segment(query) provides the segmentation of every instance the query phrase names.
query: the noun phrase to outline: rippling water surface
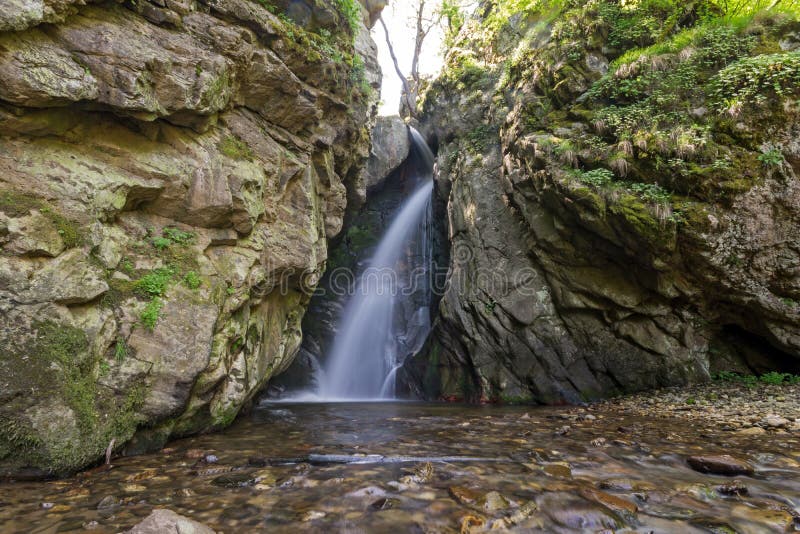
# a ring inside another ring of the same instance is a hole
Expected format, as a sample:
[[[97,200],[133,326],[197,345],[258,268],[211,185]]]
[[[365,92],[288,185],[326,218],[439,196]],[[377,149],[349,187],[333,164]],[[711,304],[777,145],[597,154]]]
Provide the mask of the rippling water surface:
[[[258,532],[462,532],[505,528],[525,532],[629,531],[634,532],[782,532],[800,530],[800,439],[789,434],[749,437],[714,429],[691,428],[682,420],[637,418],[573,408],[483,407],[405,403],[368,404],[264,404],[225,432],[172,442],[160,453],[114,460],[113,468],[58,481],[0,484],[0,523],[2,532],[117,532],[131,527],[156,508],[168,508],[227,533]],[[686,457],[699,454],[729,454],[754,466],[755,476],[727,477],[697,473],[687,466]]]

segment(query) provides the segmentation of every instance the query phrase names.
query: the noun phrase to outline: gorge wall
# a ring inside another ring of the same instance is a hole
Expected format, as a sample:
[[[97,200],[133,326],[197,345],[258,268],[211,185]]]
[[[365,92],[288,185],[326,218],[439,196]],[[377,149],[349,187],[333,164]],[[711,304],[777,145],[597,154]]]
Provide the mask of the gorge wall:
[[[328,258],[328,241],[340,232],[345,214],[363,204],[366,186],[360,169],[367,157],[380,80],[375,47],[366,28],[386,2],[367,1],[369,12],[353,1],[152,0],[139,2],[50,0],[20,0],[0,13],[0,362],[0,470],[11,474],[24,467],[36,472],[64,472],[87,466],[109,448],[134,452],[162,444],[171,437],[223,427],[278,373],[287,367],[300,347],[303,314]]]
[[[422,130],[438,149],[438,195],[446,207],[451,245],[450,280],[428,348],[405,367],[406,382],[422,397],[559,403],[584,401],[623,392],[704,380],[719,370],[754,372],[800,369],[800,114],[800,23],[782,14],[728,22],[713,18],[710,4],[641,2],[628,5],[608,0],[570,1],[549,3],[519,2],[515,11],[485,2],[462,29],[448,55],[445,70],[422,97]]]

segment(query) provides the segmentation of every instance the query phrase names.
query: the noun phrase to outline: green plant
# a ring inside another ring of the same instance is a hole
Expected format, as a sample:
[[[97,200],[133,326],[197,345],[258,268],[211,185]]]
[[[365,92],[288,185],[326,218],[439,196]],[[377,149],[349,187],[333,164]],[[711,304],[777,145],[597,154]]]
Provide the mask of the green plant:
[[[199,275],[194,271],[189,271],[184,277],[184,282],[186,286],[190,289],[195,290],[199,288],[201,284],[201,279]]]
[[[127,357],[128,353],[128,349],[126,341],[122,338],[118,338],[116,342],[114,351],[115,353],[115,358],[118,362],[122,362]]]
[[[795,375],[788,373],[774,372],[770,372],[761,376],[759,380],[764,383],[773,385],[796,384],[800,383],[800,375]]]
[[[14,191],[0,191],[0,211],[11,217],[19,217],[29,214],[31,210],[37,210],[52,223],[66,248],[72,248],[82,245],[84,241],[84,237],[78,224],[60,214],[46,201],[27,194]]]
[[[140,315],[141,322],[148,330],[153,331],[160,317],[160,313],[164,305],[160,298],[154,297],[144,308]]]
[[[232,286],[228,286],[226,289],[227,296],[228,295],[234,295],[235,293],[235,288]]]
[[[191,232],[185,232],[177,228],[168,227],[163,229],[163,236],[169,239],[176,244],[185,245],[192,243],[195,238],[195,234]]]
[[[134,270],[134,266],[133,262],[129,259],[125,258],[120,261],[119,268],[121,271],[129,275],[133,274]]]
[[[783,161],[783,155],[781,151],[775,148],[771,148],[763,152],[758,156],[758,160],[765,166],[780,166]]]
[[[171,245],[171,240],[165,237],[157,237],[152,240],[152,244],[156,249],[161,250],[165,249]]]
[[[361,20],[361,8],[358,0],[335,0],[336,5],[348,24],[352,35],[355,37],[358,33]]]
[[[594,186],[599,187],[611,184],[614,180],[615,176],[611,170],[603,168],[598,168],[587,171],[576,171],[575,175],[580,181]]]
[[[692,405],[696,404],[696,399],[692,397],[688,397],[687,399],[686,397],[685,403],[688,405]]]
[[[738,115],[746,104],[766,105],[774,98],[781,98],[800,93],[800,51],[773,54],[765,54],[741,59],[719,71],[712,82],[713,103],[719,110],[727,110],[730,114]]]
[[[175,273],[174,269],[170,267],[162,267],[154,270],[146,274],[135,283],[134,289],[140,296],[149,297],[163,296]]]
[[[634,183],[629,185],[629,189],[640,196],[645,200],[656,203],[669,203],[671,200],[671,193],[657,184]]]

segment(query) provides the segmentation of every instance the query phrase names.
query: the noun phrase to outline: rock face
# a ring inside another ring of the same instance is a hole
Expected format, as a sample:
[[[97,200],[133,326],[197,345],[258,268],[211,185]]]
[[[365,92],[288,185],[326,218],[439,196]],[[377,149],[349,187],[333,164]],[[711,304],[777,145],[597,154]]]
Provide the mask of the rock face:
[[[110,442],[133,451],[158,446],[170,437],[222,427],[277,373],[289,366],[299,347],[301,318],[328,259],[327,242],[341,231],[348,200],[365,196],[360,170],[370,151],[369,136],[380,79],[375,47],[363,22],[341,13],[338,2],[306,2],[301,10],[249,0],[109,2],[43,1],[7,2],[0,17],[0,140],[0,465],[5,473],[24,466],[62,472],[80,468],[100,457]]]
[[[442,74],[423,97],[423,131],[438,149],[440,198],[447,204],[451,250],[450,279],[429,348],[406,367],[407,381],[421,396],[516,401],[577,402],[623,392],[704,380],[717,370],[796,371],[800,366],[800,253],[795,236],[800,228],[800,182],[798,86],[788,75],[766,84],[772,70],[797,72],[797,22],[783,17],[759,17],[746,28],[697,26],[696,6],[621,8],[617,2],[599,1],[586,3],[567,2],[554,20],[532,8],[514,14],[487,7],[463,29]],[[632,38],[626,27],[647,27],[651,28]],[[661,20],[679,21],[668,29]],[[660,48],[645,48],[660,39]]]
[[[409,154],[410,144],[408,128],[403,120],[398,116],[391,117],[379,117],[373,130],[372,135],[373,144],[371,154],[363,173],[364,177],[364,182],[368,190],[380,186],[387,177],[405,161]]]

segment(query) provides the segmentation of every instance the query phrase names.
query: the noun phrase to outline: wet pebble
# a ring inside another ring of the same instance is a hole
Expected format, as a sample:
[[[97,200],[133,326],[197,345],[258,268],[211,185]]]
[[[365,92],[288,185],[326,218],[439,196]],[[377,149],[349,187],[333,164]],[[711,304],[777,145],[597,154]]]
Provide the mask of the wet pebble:
[[[229,488],[245,487],[254,484],[255,482],[253,475],[246,473],[228,473],[230,474],[225,474],[213,479],[211,482],[214,486]]]
[[[387,510],[395,507],[400,503],[399,499],[391,498],[384,497],[375,501],[370,504],[370,508],[374,510]]]
[[[730,476],[741,475],[753,476],[754,471],[753,467],[746,462],[733,457],[729,455],[710,455],[708,456],[693,456],[686,459],[689,466],[697,472]]]
[[[120,505],[120,501],[116,497],[112,495],[107,495],[100,500],[96,508],[99,510],[107,510],[116,507]]]
[[[467,505],[474,505],[481,499],[482,495],[481,493],[475,490],[461,486],[450,486],[449,491],[450,495],[459,503]]]
[[[508,509],[510,505],[509,501],[497,491],[490,491],[483,498],[483,508],[486,510],[491,512]]]
[[[743,496],[748,494],[749,490],[745,484],[738,480],[735,480],[730,482],[720,485],[716,487],[717,492],[723,495],[734,496]]]

